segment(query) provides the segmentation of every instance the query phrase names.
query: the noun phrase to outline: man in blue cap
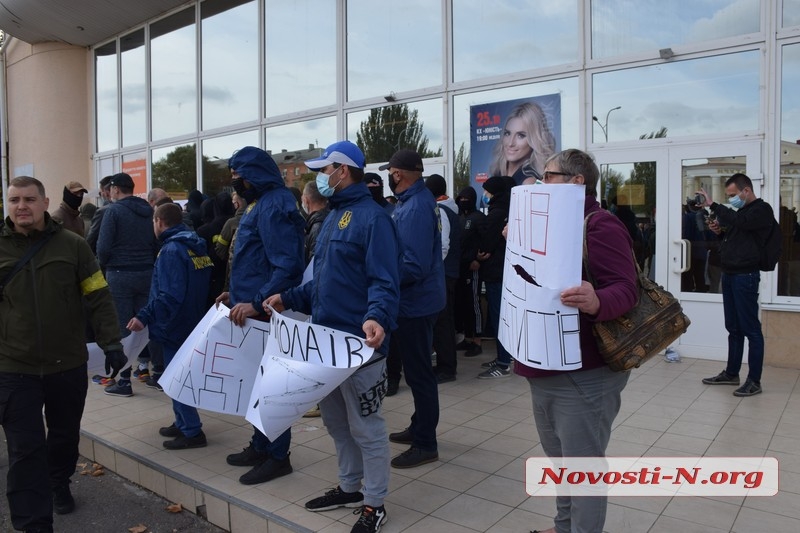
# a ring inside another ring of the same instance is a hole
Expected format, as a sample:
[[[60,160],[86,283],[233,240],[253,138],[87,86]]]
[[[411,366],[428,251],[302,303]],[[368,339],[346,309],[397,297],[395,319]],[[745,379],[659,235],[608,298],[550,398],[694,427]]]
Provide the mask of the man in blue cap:
[[[361,507],[361,515],[351,533],[376,533],[386,521],[384,499],[388,492],[390,451],[382,405],[386,389],[386,357],[390,332],[395,328],[399,297],[399,247],[396,229],[389,215],[373,200],[364,179],[364,155],[356,145],[346,140],[330,145],[320,158],[305,162],[308,168],[319,171],[316,181],[320,194],[328,198],[331,210],[320,233],[315,254],[313,279],[305,285],[271,296],[265,303],[279,310],[289,308],[311,314],[312,322],[365,337],[367,345],[376,350],[372,357],[320,403],[322,418],[336,445],[339,468],[339,485],[322,496],[308,501],[304,506],[310,511],[324,511],[344,507]]]

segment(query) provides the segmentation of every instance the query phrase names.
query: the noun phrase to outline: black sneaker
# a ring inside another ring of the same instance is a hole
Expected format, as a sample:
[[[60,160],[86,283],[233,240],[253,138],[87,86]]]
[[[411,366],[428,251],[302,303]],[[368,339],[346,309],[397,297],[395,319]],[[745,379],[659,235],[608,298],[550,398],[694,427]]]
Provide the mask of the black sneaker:
[[[182,434],[174,439],[163,442],[163,447],[170,450],[175,450],[207,447],[207,438],[201,430],[197,435],[191,437],[187,437]]]
[[[174,438],[182,436],[182,432],[177,428],[174,422],[170,426],[166,427],[159,428],[159,435],[170,438]]]
[[[482,347],[479,345],[475,343],[470,343],[471,347],[467,348],[467,349],[464,354],[465,357],[474,357],[482,354]]]
[[[762,389],[760,385],[749,379],[747,379],[744,384],[733,392],[733,395],[739,397],[744,397],[751,396],[762,393]]]
[[[413,441],[413,436],[409,428],[407,428],[402,431],[390,434],[389,437],[390,442],[402,444],[406,444],[410,445]]]
[[[731,376],[724,370],[717,375],[709,378],[703,378],[701,382],[705,384],[718,385],[740,385],[740,380],[738,376]]]
[[[270,456],[264,461],[240,477],[239,482],[245,485],[251,485],[263,483],[290,474],[293,470],[288,456],[282,460],[277,460]]]
[[[398,393],[399,389],[399,380],[388,380],[387,390],[386,395],[387,397],[396,395]]]
[[[305,509],[315,512],[332,510],[341,507],[362,507],[364,496],[360,491],[354,492],[345,492],[338,486],[330,490],[320,497],[315,498],[305,503]]]
[[[498,362],[497,358],[492,360],[481,364],[481,368],[487,369],[491,369],[496,367],[497,365],[498,367]]]
[[[461,351],[469,349],[473,344],[472,342],[465,339],[464,339],[456,345],[456,349],[457,351]]]
[[[231,454],[227,456],[226,461],[229,465],[236,466],[254,466],[259,465],[265,461],[269,456],[268,452],[260,452],[256,451],[251,441],[251,443],[243,451],[235,454]]]
[[[67,483],[53,488],[53,509],[56,514],[62,515],[72,513],[75,507],[75,502]]]
[[[152,388],[163,392],[163,387],[158,383],[161,374],[153,373],[146,379],[145,384],[148,388]]]
[[[123,397],[129,397],[133,396],[132,387],[130,381],[122,380],[122,379],[114,384],[108,386],[104,389],[104,393],[108,395]]]
[[[433,462],[438,460],[438,451],[425,451],[413,446],[406,451],[400,454],[391,460],[391,466],[398,469],[411,468]]]
[[[455,381],[457,377],[453,374],[441,372],[436,374],[436,379],[438,384],[441,384]]]
[[[365,505],[360,510],[356,510],[353,514],[360,514],[360,518],[352,528],[350,533],[375,533],[379,532],[381,528],[387,521],[387,515],[384,506],[376,507],[372,507]]]

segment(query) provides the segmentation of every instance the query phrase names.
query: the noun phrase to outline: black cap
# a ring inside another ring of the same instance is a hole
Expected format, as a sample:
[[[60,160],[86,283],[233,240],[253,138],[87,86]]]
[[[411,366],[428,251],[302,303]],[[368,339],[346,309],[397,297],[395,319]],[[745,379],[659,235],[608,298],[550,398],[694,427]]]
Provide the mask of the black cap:
[[[134,184],[133,180],[129,174],[125,173],[119,173],[112,176],[109,182],[109,186],[117,186],[119,187],[134,190]]]
[[[436,198],[446,195],[447,187],[445,179],[441,175],[435,174],[431,174],[425,181],[426,186],[431,192]]]
[[[417,152],[411,149],[401,149],[394,153],[391,157],[388,163],[379,167],[379,170],[385,170],[391,168],[412,171],[417,171],[422,172],[424,169],[421,157]]]
[[[376,173],[371,172],[364,174],[364,183],[369,187],[374,186],[383,187],[383,180],[380,175]]]

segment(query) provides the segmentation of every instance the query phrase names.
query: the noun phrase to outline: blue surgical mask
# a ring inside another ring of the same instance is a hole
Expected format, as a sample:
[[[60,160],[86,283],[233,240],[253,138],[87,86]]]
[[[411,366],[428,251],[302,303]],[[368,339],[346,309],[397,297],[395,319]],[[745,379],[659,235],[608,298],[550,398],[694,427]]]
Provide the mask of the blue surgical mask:
[[[745,204],[745,201],[738,195],[735,196],[730,198],[729,199],[729,203],[733,208],[738,209],[742,208]]]
[[[335,187],[339,185],[342,180],[334,186],[332,188],[329,184],[330,177],[341,167],[339,167],[330,175],[326,174],[322,172],[319,172],[316,177],[316,183],[319,193],[324,197],[328,198],[332,197],[335,191]]]
[[[491,199],[492,198],[485,193],[484,193],[482,197],[484,204],[488,206],[490,203]]]

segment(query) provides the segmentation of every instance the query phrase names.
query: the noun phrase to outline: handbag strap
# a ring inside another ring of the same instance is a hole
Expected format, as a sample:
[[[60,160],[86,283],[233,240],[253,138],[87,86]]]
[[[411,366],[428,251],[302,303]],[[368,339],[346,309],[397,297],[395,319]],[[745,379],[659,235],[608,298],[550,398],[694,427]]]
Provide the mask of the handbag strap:
[[[4,290],[6,285],[32,258],[52,237],[55,233],[49,233],[43,238],[31,245],[23,257],[19,259],[12,269],[9,271],[0,283],[0,301],[3,301]]]
[[[583,260],[583,269],[585,273],[587,281],[589,281],[596,290],[596,284],[588,265],[587,226],[588,228],[589,219],[594,215],[599,213],[601,211],[593,211],[585,216],[583,231],[583,250],[582,254]],[[637,272],[637,279],[641,287],[642,283],[643,273],[636,259],[633,249],[631,247],[631,257]]]

